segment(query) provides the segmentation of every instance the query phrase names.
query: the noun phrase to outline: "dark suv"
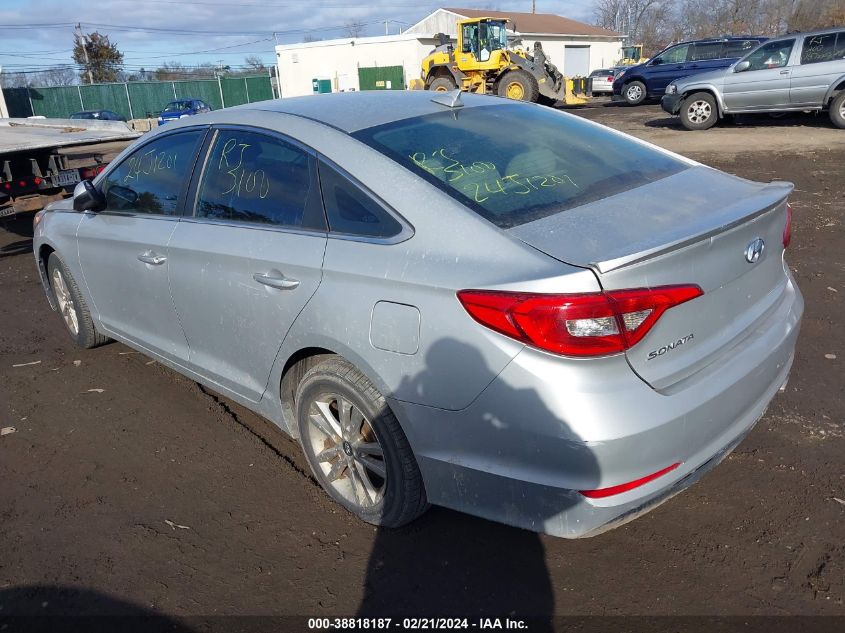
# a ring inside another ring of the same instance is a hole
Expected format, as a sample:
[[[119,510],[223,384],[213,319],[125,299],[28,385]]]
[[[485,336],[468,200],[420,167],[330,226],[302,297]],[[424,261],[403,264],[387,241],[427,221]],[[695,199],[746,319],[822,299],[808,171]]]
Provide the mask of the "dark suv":
[[[630,105],[638,105],[646,99],[662,96],[667,85],[674,80],[700,73],[728,67],[768,38],[757,36],[733,36],[721,38],[711,38],[676,44],[666,48],[646,62],[629,68],[617,75],[613,83],[613,100],[624,100]]]

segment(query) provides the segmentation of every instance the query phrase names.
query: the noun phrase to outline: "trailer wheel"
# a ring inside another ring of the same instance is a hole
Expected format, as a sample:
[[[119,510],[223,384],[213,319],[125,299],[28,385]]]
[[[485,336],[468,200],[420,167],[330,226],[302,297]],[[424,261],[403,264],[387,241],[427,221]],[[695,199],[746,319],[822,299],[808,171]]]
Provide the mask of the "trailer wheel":
[[[451,91],[456,89],[457,87],[455,83],[451,78],[445,77],[438,77],[433,80],[428,87],[429,90],[440,92],[446,92]]]
[[[521,68],[507,72],[499,81],[497,91],[499,96],[515,100],[523,101],[536,102],[538,98],[539,91],[537,83],[533,76]]]

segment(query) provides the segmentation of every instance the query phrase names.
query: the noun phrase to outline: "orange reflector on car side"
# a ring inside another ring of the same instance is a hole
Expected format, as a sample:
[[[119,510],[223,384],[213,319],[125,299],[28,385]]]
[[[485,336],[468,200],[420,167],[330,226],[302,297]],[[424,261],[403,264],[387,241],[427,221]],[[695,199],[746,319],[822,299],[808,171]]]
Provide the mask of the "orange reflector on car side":
[[[682,462],[677,462],[663,469],[654,473],[633,481],[606,488],[591,490],[584,490],[578,491],[584,496],[590,498],[604,498],[625,492],[643,485],[659,477],[672,471],[682,464]]]

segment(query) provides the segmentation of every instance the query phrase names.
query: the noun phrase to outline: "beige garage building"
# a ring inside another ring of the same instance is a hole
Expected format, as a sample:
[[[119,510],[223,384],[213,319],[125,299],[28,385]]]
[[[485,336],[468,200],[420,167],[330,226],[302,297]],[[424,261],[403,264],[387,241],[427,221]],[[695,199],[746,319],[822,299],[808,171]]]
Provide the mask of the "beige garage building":
[[[611,31],[551,14],[537,14],[476,9],[440,8],[398,35],[338,39],[276,46],[279,86],[282,97],[308,95],[314,92],[314,80],[333,91],[384,89],[404,89],[410,80],[419,77],[421,60],[436,46],[435,34],[445,33],[453,38],[457,38],[457,21],[475,17],[504,17],[510,20],[516,34],[522,37],[524,46],[530,49],[536,41],[541,42],[548,57],[567,76],[586,76],[593,70],[610,66],[622,57],[621,48],[624,37]]]

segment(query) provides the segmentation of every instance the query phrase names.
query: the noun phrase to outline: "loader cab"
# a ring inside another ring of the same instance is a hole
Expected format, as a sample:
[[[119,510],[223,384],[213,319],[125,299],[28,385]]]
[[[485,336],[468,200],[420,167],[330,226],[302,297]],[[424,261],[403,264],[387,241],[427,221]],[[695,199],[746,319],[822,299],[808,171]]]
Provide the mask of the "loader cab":
[[[478,18],[458,22],[458,57],[459,67],[471,70],[497,69],[502,52],[506,50],[508,45],[507,32],[508,19]]]

